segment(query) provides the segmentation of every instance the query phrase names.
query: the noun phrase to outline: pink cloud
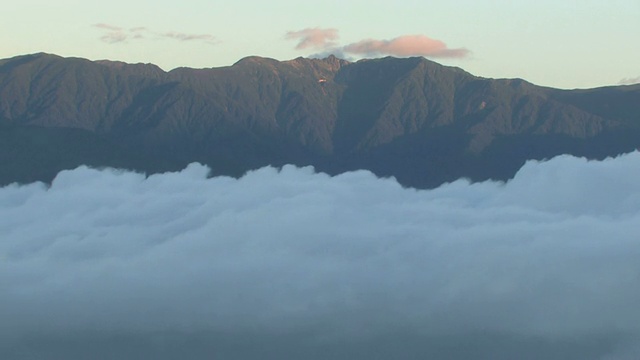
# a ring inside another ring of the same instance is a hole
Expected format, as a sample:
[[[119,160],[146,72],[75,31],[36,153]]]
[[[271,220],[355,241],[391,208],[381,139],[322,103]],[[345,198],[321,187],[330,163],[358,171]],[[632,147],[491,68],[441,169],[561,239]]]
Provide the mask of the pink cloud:
[[[389,40],[380,40],[370,39],[364,40],[344,46],[343,50],[347,53],[369,56],[387,55],[400,56],[417,56],[440,57],[466,57],[470,51],[464,48],[451,49],[442,41],[430,38],[424,35],[405,35]]]
[[[290,31],[286,33],[285,38],[291,40],[298,40],[298,43],[294,49],[300,50],[309,48],[316,49],[325,49],[336,45],[335,41],[339,37],[337,29],[331,28],[324,29],[318,28],[308,28],[298,31]]]

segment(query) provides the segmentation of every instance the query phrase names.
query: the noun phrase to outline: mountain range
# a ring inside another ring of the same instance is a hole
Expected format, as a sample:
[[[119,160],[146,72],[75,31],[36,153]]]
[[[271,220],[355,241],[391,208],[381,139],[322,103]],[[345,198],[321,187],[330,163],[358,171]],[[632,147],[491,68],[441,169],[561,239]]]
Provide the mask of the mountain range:
[[[332,56],[322,59],[299,58],[283,62],[261,57],[247,57],[228,67],[202,69],[178,68],[167,72],[152,64],[130,64],[113,61],[92,61],[40,53],[0,60],[0,186],[14,182],[51,181],[60,170],[74,168],[83,164],[95,167],[117,167],[149,173],[178,170],[195,161],[211,166],[212,175],[240,176],[247,171],[268,165],[313,165],[317,170],[333,174],[365,168],[380,176],[394,176],[404,187],[429,188],[464,177],[473,181],[510,179],[527,160],[571,154],[597,160],[640,148],[640,84],[580,90],[564,90],[537,86],[521,79],[491,79],[475,76],[458,68],[444,66],[421,57],[372,59],[349,62]]]

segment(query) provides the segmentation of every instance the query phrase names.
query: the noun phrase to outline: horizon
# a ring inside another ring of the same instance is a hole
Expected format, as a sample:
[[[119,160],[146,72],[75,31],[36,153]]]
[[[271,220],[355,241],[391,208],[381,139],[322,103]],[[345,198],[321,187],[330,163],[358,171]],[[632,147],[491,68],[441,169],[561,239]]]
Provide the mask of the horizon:
[[[247,56],[257,56],[282,60],[332,53],[348,60],[393,56],[397,57],[422,56],[446,66],[460,67],[477,76],[489,78],[521,78],[538,85],[567,89],[640,83],[640,47],[631,46],[640,30],[640,3],[633,0],[600,1],[592,0],[575,5],[548,1],[527,1],[514,4],[505,0],[490,1],[414,2],[401,6],[379,1],[330,2],[322,5],[298,4],[288,0],[278,0],[268,3],[246,0],[222,6],[199,0],[178,3],[117,0],[108,4],[64,0],[53,4],[39,0],[16,2],[5,5],[7,18],[0,25],[0,31],[9,35],[0,48],[0,58],[42,52],[92,60],[107,59],[129,63],[152,63],[167,71],[179,67],[204,68],[227,66]]]
[[[332,54],[324,54],[323,57],[305,56],[299,56],[295,58],[281,60],[269,57],[256,55],[249,55],[241,58],[230,64],[226,65],[207,67],[201,67],[179,66],[167,69],[158,64],[151,62],[130,62],[117,59],[109,59],[105,58],[99,59],[91,59],[79,56],[65,56],[53,53],[41,52],[26,54],[21,54],[5,58],[0,58],[0,61],[29,56],[44,55],[58,57],[64,59],[76,59],[85,60],[96,63],[103,62],[121,63],[129,65],[149,65],[156,66],[166,73],[179,69],[191,69],[195,70],[206,69],[215,69],[233,66],[245,59],[252,58],[258,58],[282,62],[289,62],[297,59],[316,60],[325,60],[333,56],[338,59],[353,64],[364,61],[370,61],[379,59],[390,58],[396,59],[419,58],[423,59],[447,68],[457,68],[470,73],[473,76],[480,78],[499,80],[523,80],[536,86],[547,87],[553,87],[540,84],[531,81],[523,77],[501,77],[491,78],[472,73],[463,67],[451,65],[447,65],[435,60],[430,59],[424,56],[419,56],[401,57],[390,55],[378,57],[354,59],[348,59]],[[640,85],[640,77],[637,82],[631,83],[623,83],[597,86],[588,88],[574,88],[570,89],[564,88],[556,88],[564,90],[585,90],[616,86],[629,86]]]

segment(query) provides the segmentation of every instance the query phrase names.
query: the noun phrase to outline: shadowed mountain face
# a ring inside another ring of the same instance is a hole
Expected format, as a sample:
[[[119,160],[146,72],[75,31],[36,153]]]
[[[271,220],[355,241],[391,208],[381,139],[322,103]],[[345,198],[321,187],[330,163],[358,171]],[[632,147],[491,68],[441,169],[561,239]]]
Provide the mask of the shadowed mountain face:
[[[513,176],[526,160],[546,158],[565,153],[597,159],[630,151],[640,146],[640,85],[566,91],[536,86],[520,79],[498,80],[475,77],[457,68],[446,67],[422,58],[387,58],[350,63],[332,56],[324,59],[296,59],[284,62],[258,57],[248,57],[229,67],[206,69],[179,68],[166,73],[154,65],[87,60],[38,54],[0,60],[0,184],[52,179],[58,171],[84,164],[128,168],[151,173],[182,168],[194,160],[211,166],[215,174],[238,175],[260,166],[285,164],[314,165],[316,169],[333,174],[356,169],[368,169],[382,176],[395,176],[403,185],[425,188],[464,177],[477,181],[488,179],[504,180]]]

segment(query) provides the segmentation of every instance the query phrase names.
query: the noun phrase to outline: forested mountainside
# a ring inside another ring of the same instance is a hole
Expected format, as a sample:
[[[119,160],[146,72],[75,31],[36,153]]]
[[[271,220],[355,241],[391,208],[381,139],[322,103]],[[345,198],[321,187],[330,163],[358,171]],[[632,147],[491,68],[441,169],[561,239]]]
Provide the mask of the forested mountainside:
[[[520,79],[490,79],[478,77],[457,68],[443,66],[423,58],[382,58],[351,63],[332,56],[324,59],[299,58],[282,62],[267,58],[247,57],[228,67],[204,69],[179,68],[166,72],[154,65],[66,58],[47,54],[35,54],[0,60],[0,185],[14,182],[49,181],[61,170],[82,165],[120,167],[149,173],[180,169],[194,161],[209,165],[215,174],[241,176],[245,171],[268,165],[313,165],[317,170],[333,174],[365,168],[381,176],[394,176],[405,186],[428,188],[463,177],[476,181],[490,179],[507,180],[528,160],[548,158],[565,153],[599,159],[640,148],[640,85],[608,87],[584,90],[562,90],[537,86]]]

